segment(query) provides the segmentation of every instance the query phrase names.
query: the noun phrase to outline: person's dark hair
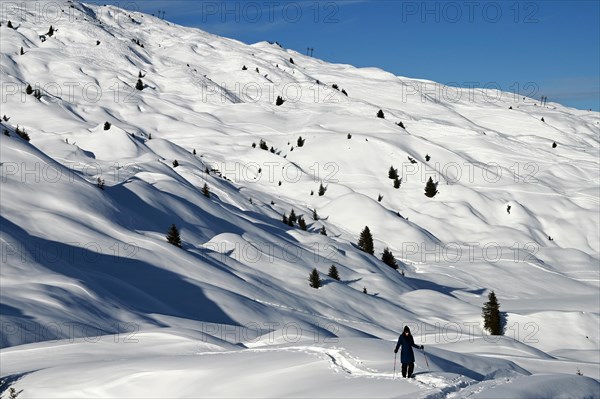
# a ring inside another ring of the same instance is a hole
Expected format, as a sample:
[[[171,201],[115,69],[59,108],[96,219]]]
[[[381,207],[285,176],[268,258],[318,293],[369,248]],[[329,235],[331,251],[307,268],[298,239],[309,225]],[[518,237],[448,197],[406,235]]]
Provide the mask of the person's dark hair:
[[[403,332],[405,333],[409,333],[410,336],[410,328],[407,326],[405,326]]]

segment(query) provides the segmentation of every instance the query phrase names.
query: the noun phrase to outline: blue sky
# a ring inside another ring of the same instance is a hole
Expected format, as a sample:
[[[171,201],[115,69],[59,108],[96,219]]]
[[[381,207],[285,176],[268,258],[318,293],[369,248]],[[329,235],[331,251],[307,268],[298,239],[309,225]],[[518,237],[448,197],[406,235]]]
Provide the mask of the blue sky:
[[[377,0],[315,1],[262,0],[252,1],[172,1],[107,1],[126,8],[157,14],[158,10],[165,11],[165,19],[182,25],[196,27],[212,33],[251,43],[265,40],[277,41],[287,48],[306,53],[307,47],[314,48],[314,56],[330,62],[351,64],[357,66],[376,66],[401,76],[427,79],[458,86],[498,87],[505,91],[516,92],[538,98],[544,94],[550,100],[581,109],[600,111],[600,1],[511,1],[395,1]]]

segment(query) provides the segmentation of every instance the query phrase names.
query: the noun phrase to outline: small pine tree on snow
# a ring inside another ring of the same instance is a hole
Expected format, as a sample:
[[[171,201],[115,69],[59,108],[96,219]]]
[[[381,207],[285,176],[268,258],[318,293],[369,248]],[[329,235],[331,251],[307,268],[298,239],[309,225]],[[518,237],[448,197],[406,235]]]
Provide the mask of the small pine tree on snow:
[[[377,117],[380,118],[385,119],[385,117],[384,112],[380,109],[377,114]]]
[[[7,27],[13,29],[14,29],[12,22],[9,20],[7,24]]]
[[[273,146],[270,148],[270,152],[272,153],[275,153],[276,151],[274,147]]]
[[[210,198],[210,194],[211,195],[209,187],[207,183],[205,183],[202,190],[202,193],[205,197]]]
[[[333,89],[338,90],[339,90],[339,86],[338,85],[334,83],[332,86]]]
[[[318,272],[316,268],[312,270],[312,271],[309,275],[309,283],[310,287],[317,289],[321,287],[322,285],[322,281]]]
[[[288,217],[288,226],[293,227],[294,227],[295,224],[293,220],[291,219],[293,218]]]
[[[351,139],[352,137],[351,133],[350,135],[349,133],[347,136],[347,139]]]
[[[3,134],[6,136],[10,137],[10,134],[8,130],[7,129],[3,129]]]
[[[33,94],[33,89],[31,85],[29,83],[26,88],[26,94],[29,95]]]
[[[104,190],[105,182],[103,178],[102,180],[99,176],[97,179],[97,187],[103,190]]]
[[[248,69],[245,65],[242,67],[242,71],[243,69],[244,71]]]
[[[276,100],[275,106],[280,106],[284,104],[285,100],[280,96],[278,96]]]
[[[193,155],[197,155],[197,153],[195,149],[193,149],[192,153]]]
[[[327,189],[324,187],[322,183],[321,183],[319,188],[318,193],[319,196],[323,196],[326,192]]]
[[[348,93],[344,90],[346,89],[342,89],[341,92],[346,96],[348,96]]]
[[[556,148],[557,147],[557,143],[555,142],[553,142],[552,147],[552,148]]]
[[[312,214],[313,220],[318,221],[319,219],[319,217],[316,209],[313,209],[313,213]]]
[[[383,252],[382,257],[382,261],[387,265],[397,270],[398,268],[395,258],[393,254],[390,249],[386,247]]]
[[[172,163],[174,169],[175,168],[179,166],[179,164],[177,160],[176,161],[175,159]]]
[[[305,143],[305,139],[304,139],[300,136],[297,141],[297,146],[299,147],[303,147],[304,143]]]
[[[301,230],[306,231],[307,229],[307,225],[305,220],[301,215],[298,219],[298,224]]]
[[[425,158],[426,162],[429,162],[431,158],[429,154],[426,154]]]
[[[256,148],[256,144],[254,141],[251,146],[253,147],[251,148]]]
[[[430,198],[433,198],[438,192],[437,188],[437,184],[433,182],[431,176],[426,184],[425,191],[425,195]]]
[[[260,148],[264,150],[269,150],[269,148],[265,141],[261,139],[259,145]]]
[[[363,287],[363,292],[364,294],[368,294],[366,287]]]
[[[55,31],[52,25],[51,25],[48,32],[47,31],[47,36],[52,37]]]
[[[175,224],[172,224],[168,231],[166,238],[169,243],[180,248],[181,248],[182,244],[179,231],[176,226]]]
[[[491,335],[503,335],[501,317],[498,301],[494,291],[491,291],[488,295],[488,301],[484,305],[482,309],[482,314],[484,321],[484,329],[490,332]]]
[[[398,170],[391,166],[388,173],[388,178],[391,179],[397,179],[398,177]]]
[[[104,130],[106,131],[110,129],[111,128],[111,124],[109,122],[105,122],[104,126]]]
[[[283,212],[282,221],[283,223],[287,225],[289,222],[287,215],[284,213]]]
[[[258,66],[257,68],[256,66],[256,72],[259,73],[260,73],[259,70]]]
[[[292,208],[292,211],[290,213],[289,220],[293,222],[291,223],[296,223],[297,221],[297,217],[294,210]]]
[[[340,277],[338,271],[338,270],[335,265],[333,265],[329,268],[328,275],[329,277],[335,280],[340,281]]]
[[[278,183],[278,186],[281,186],[282,184],[282,183],[280,180]]]
[[[366,226],[361,233],[359,239],[358,243],[358,247],[365,252],[366,252],[372,255],[374,254],[374,248],[373,239],[372,235],[368,226]]]
[[[138,79],[138,80],[135,87],[136,87],[136,89],[141,91],[142,90],[144,89],[144,84],[142,80],[143,79]]]
[[[405,127],[402,121],[398,122],[397,125],[403,129],[405,129]]]
[[[28,133],[26,133],[24,129],[22,130],[21,131],[17,125],[17,127],[16,132],[18,136],[22,138],[24,140],[28,142],[30,141],[30,137],[29,137]]]
[[[320,234],[326,236],[327,236],[327,232],[325,226],[321,226],[323,227],[320,230]]]
[[[381,202],[383,198],[383,195],[379,194],[378,197],[378,202]]]
[[[291,56],[289,60],[291,64],[295,64],[294,63],[293,57],[292,59]]]
[[[394,187],[395,189],[399,189],[400,188],[402,179],[400,178],[401,179],[396,178],[394,181]]]
[[[542,116],[541,121],[544,122],[545,122],[544,118]]]
[[[3,115],[2,120],[6,122],[8,122],[10,118],[5,115]]]
[[[24,55],[25,54],[24,49],[22,46],[20,50],[20,55]]]
[[[97,46],[101,44],[102,43],[98,40],[97,39],[96,44]]]

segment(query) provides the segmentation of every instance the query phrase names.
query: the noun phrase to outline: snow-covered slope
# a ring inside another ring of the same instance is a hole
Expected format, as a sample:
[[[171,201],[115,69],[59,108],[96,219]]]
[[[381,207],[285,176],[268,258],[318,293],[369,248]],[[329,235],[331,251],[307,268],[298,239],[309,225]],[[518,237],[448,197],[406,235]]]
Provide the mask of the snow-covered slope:
[[[0,363],[4,392],[10,385],[23,390],[22,397],[273,396],[370,396],[441,397],[451,395],[481,397],[600,397],[599,320],[600,201],[599,150],[600,114],[551,104],[544,106],[521,94],[447,87],[430,82],[399,77],[377,69],[330,64],[269,43],[248,45],[117,8],[70,3],[50,20],[42,1],[2,9],[0,32],[3,132],[0,136],[2,241]],[[417,352],[417,381],[393,381],[393,341],[406,323],[412,326],[416,341],[427,345],[428,361]],[[507,322],[505,337],[494,341],[482,330],[481,307],[491,289],[497,293]],[[369,226],[375,240],[375,257],[360,251],[356,243],[363,226]],[[307,220],[307,231],[281,223],[282,215],[293,210]],[[173,222],[181,229],[182,249],[166,243],[165,234]],[[378,260],[386,246],[393,251],[401,268],[397,271]],[[316,267],[325,283],[318,291],[308,286],[308,274]],[[429,177],[440,184],[434,199],[423,195]],[[391,165],[403,179],[399,189],[387,176]],[[326,277],[330,265],[337,265],[342,281]],[[25,93],[27,84],[40,91],[39,99]],[[32,138],[29,143],[18,136],[17,126]],[[209,199],[201,191],[206,183],[211,191]],[[261,139],[274,151],[259,149]],[[134,88],[140,75],[145,88]],[[276,107],[278,95],[287,101]]]

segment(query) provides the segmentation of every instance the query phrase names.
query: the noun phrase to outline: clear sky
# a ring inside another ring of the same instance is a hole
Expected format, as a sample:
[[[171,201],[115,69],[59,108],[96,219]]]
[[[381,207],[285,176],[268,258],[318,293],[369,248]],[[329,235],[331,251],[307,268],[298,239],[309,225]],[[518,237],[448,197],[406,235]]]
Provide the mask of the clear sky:
[[[165,19],[182,25],[200,28],[208,32],[250,43],[266,40],[279,42],[286,47],[306,54],[307,46],[314,49],[313,56],[330,62],[351,64],[357,66],[376,66],[401,76],[426,79],[457,86],[492,87],[537,98],[545,95],[550,100],[581,109],[600,111],[600,0],[570,1],[515,1],[511,0],[493,1],[420,1],[388,0],[294,1],[284,0],[230,1],[123,1],[99,1],[158,15],[159,10],[164,12]]]

